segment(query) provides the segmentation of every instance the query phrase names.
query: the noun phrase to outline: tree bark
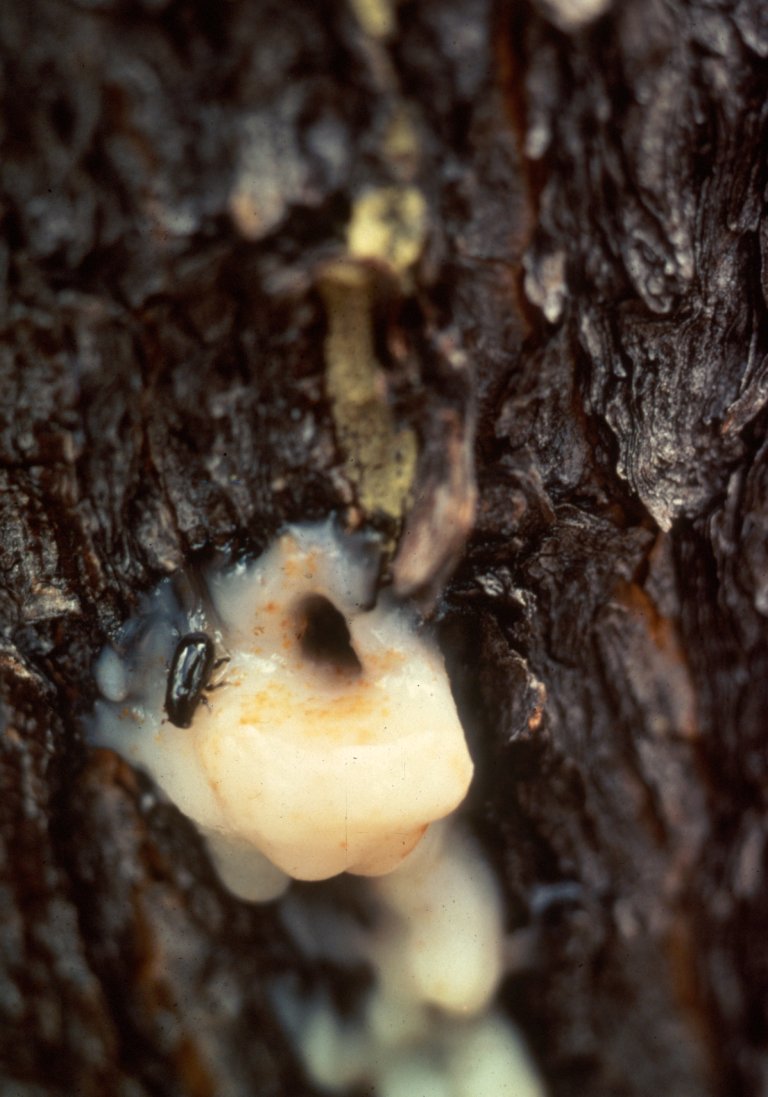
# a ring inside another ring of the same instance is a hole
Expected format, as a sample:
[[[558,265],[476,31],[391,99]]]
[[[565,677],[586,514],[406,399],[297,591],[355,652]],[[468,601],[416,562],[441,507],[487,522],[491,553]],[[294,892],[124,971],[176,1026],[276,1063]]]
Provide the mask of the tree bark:
[[[98,651],[159,577],[220,552],[259,552],[284,523],[330,514],[379,529],[392,550],[385,579],[435,617],[478,769],[469,809],[504,882],[512,959],[503,1005],[526,1033],[554,1097],[754,1096],[768,1092],[766,743],[768,572],[766,97],[768,22],[761,0],[530,0],[376,0],[218,4],[204,0],[29,0],[0,9],[3,97],[0,270],[0,1092],[3,1097],[249,1097],[312,1092],[270,1011],[263,987],[270,974],[297,967],[309,984],[324,976],[292,949],[272,908],[238,903],[221,888],[191,825],[122,759],[86,747],[81,722],[96,697],[91,668]],[[369,221],[387,238],[372,259],[354,241]]]

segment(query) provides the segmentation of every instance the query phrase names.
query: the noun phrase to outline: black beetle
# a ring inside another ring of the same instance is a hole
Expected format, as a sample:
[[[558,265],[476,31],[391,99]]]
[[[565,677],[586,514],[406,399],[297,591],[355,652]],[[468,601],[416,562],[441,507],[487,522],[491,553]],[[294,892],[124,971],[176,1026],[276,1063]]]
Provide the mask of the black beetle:
[[[165,701],[166,712],[171,723],[180,728],[189,728],[202,694],[210,679],[214,664],[215,651],[213,642],[207,634],[202,632],[192,632],[181,637],[176,646],[170,666]]]

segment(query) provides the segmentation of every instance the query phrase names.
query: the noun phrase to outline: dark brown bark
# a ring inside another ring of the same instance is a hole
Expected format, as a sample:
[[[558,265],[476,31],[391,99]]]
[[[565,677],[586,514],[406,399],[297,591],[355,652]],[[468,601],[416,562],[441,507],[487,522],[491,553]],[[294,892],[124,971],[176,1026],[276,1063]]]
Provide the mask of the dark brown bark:
[[[471,811],[504,880],[515,964],[504,989],[504,1004],[526,1032],[555,1097],[752,1096],[768,1091],[766,750],[768,569],[766,100],[768,25],[762,0],[618,3],[590,22],[564,0],[493,4],[485,0],[404,0],[387,39],[366,33],[350,5],[251,0],[225,5],[203,0],[26,0],[0,9],[3,98],[0,270],[0,788],[0,1094],[231,1097],[309,1092],[264,999],[265,976],[295,966],[311,981],[324,976],[291,951],[272,909],[239,904],[220,888],[191,826],[119,758],[85,748],[79,719],[93,703],[92,659],[158,577],[215,551],[259,551],[284,522],[337,512],[399,537],[397,514],[366,504],[366,482],[353,472],[328,378],[329,292],[357,200],[367,187],[414,188],[427,202],[427,240],[411,277],[360,266],[396,428],[415,431],[421,455],[408,518],[388,578],[434,610],[479,769]],[[468,534],[475,474],[479,506]]]

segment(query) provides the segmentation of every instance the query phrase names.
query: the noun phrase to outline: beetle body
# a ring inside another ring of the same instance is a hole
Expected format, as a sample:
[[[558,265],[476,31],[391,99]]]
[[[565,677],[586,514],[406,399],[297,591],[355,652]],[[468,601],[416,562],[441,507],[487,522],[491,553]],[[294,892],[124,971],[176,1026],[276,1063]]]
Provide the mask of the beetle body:
[[[171,723],[180,728],[190,727],[202,694],[210,679],[214,664],[215,651],[213,642],[207,634],[202,632],[192,632],[181,637],[175,649],[169,671],[165,703],[166,713]]]

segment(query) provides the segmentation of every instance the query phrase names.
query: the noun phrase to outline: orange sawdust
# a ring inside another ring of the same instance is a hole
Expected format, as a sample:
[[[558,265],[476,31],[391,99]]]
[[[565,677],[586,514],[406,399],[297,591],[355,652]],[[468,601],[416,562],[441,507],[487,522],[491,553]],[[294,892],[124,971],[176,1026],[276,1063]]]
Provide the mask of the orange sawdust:
[[[288,726],[303,737],[326,740],[337,743],[358,743],[362,745],[387,740],[386,721],[393,714],[381,691],[368,683],[357,681],[351,688],[335,693],[306,693],[297,698],[295,691],[284,685],[272,683],[266,688],[246,695],[239,708],[238,719],[240,726],[248,726],[279,733],[281,728]]]
[[[305,554],[301,554],[294,551],[291,555],[287,553],[283,561],[281,569],[286,578],[290,579],[302,576],[307,579],[312,579],[316,572],[318,564],[318,555],[317,551],[311,551]]]
[[[406,655],[401,651],[389,649],[385,649],[366,656],[366,670],[375,675],[383,675],[400,669],[406,662]]]

